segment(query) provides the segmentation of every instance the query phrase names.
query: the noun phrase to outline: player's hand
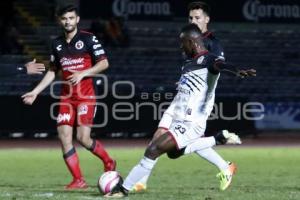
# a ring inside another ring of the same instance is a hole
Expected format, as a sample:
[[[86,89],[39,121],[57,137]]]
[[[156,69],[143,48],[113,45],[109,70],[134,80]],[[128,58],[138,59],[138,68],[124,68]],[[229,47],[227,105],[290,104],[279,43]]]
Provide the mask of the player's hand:
[[[79,83],[84,77],[84,75],[82,71],[81,72],[70,70],[69,71],[73,73],[73,74],[67,77],[67,80],[73,85],[75,85]]]
[[[37,98],[37,94],[34,92],[29,92],[27,93],[23,95],[22,95],[21,99],[22,97],[24,104],[28,105],[32,105],[36,98]]]
[[[42,74],[46,69],[45,70],[45,65],[42,63],[36,63],[36,59],[33,59],[32,61],[25,64],[26,70],[27,70],[27,74]]]
[[[249,69],[247,70],[239,70],[237,73],[238,76],[242,78],[249,76],[256,76],[256,70],[254,69]]]

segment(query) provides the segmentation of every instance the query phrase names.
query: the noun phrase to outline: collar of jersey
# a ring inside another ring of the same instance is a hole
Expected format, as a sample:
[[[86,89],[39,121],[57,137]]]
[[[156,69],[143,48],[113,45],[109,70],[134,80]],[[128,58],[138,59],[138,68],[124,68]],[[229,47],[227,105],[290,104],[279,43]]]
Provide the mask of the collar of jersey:
[[[209,31],[206,31],[206,32],[202,34],[202,38],[206,38],[211,34],[213,33]]]
[[[76,39],[78,36],[80,32],[79,28],[78,30],[77,28],[77,32],[74,36],[69,43],[67,43],[65,35],[63,36],[65,37],[63,37],[66,44],[72,44],[75,39],[76,41]]]
[[[200,52],[194,56],[193,55],[193,59],[197,58],[208,53],[210,51],[206,50]]]

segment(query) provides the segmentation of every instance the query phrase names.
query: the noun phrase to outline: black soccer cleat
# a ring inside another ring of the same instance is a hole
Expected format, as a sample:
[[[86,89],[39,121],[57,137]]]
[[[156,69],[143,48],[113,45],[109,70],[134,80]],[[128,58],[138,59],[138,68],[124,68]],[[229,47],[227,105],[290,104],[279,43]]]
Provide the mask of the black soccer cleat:
[[[121,176],[120,179],[118,183],[111,191],[102,197],[107,198],[123,198],[128,196],[128,190],[126,189],[122,186],[123,182],[123,180]]]

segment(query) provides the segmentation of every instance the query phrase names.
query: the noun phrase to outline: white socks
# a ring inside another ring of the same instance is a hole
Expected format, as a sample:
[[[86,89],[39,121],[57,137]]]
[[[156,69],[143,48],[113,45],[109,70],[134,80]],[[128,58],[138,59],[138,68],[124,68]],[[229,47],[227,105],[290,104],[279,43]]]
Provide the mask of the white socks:
[[[212,137],[205,137],[199,138],[194,142],[188,145],[187,146],[185,150],[184,154],[196,153],[197,154],[208,161],[213,164],[221,170],[224,170],[228,168],[229,166],[227,162],[214,150],[215,149],[210,148],[217,144],[216,143],[215,139],[212,135]]]
[[[147,185],[147,182],[149,178],[150,174],[148,175],[144,175],[146,176],[142,177],[142,179],[137,182],[140,183],[144,185]]]
[[[187,146],[184,153],[185,154],[195,153],[194,152],[208,161],[213,164],[221,170],[225,170],[229,167],[228,163],[213,149],[211,147],[217,144],[214,137],[213,136],[211,137],[203,137],[198,139],[194,142],[188,145]],[[154,160],[144,157],[140,162],[140,163],[133,168],[128,175],[125,180],[123,184],[123,187],[129,191],[133,188],[136,183],[141,183],[145,185],[147,184],[147,182],[152,170],[158,159]]]
[[[216,143],[216,142],[214,137],[212,136],[210,137],[203,137],[199,138],[192,143],[188,144],[185,149],[184,154],[188,154],[204,149],[209,148],[217,144]]]
[[[200,150],[195,152],[197,154],[208,161],[213,164],[221,170],[221,171],[224,170],[228,169],[229,165],[228,164],[215,150],[211,148],[207,148],[207,149]]]
[[[125,180],[123,184],[123,187],[129,191],[132,190],[132,189],[137,182],[141,182],[140,180],[145,177],[147,177],[146,180],[146,182],[153,168],[157,161],[157,158],[156,160],[152,160],[146,157],[144,157],[140,162],[140,163],[133,168],[128,175]]]

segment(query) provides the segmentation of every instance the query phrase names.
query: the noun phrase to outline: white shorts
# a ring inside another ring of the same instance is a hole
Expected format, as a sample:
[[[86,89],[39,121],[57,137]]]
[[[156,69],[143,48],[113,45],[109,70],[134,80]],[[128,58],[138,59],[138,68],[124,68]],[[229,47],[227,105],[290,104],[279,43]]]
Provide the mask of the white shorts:
[[[166,112],[165,111],[158,125],[158,128],[169,129],[172,123],[173,119],[172,115]]]
[[[178,149],[181,149],[187,146],[187,145],[200,137],[203,137],[205,132],[206,127],[206,123],[208,116],[203,114],[203,115],[200,114],[196,116],[188,117],[184,120],[176,118],[174,112],[174,106],[171,105],[164,113],[159,123],[158,128],[162,128],[168,130],[170,134],[173,138],[176,143]]]
[[[170,134],[176,143],[178,149],[181,149],[185,147],[200,137],[203,137],[206,127],[196,123],[185,121],[173,120],[171,124],[169,129],[168,129]]]

